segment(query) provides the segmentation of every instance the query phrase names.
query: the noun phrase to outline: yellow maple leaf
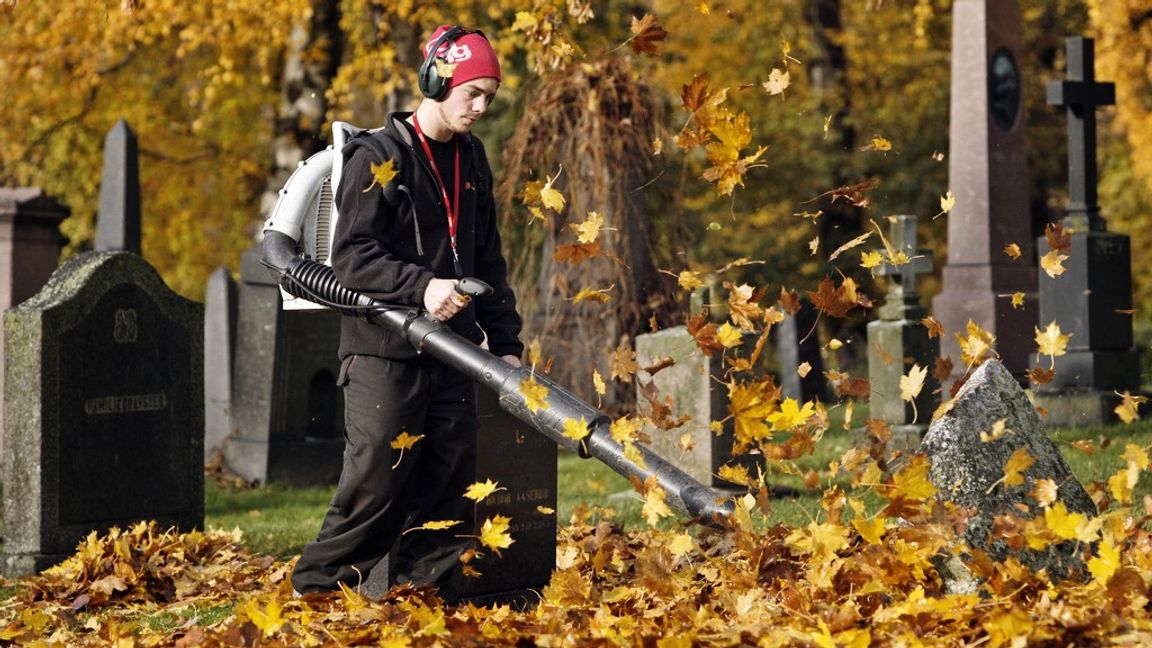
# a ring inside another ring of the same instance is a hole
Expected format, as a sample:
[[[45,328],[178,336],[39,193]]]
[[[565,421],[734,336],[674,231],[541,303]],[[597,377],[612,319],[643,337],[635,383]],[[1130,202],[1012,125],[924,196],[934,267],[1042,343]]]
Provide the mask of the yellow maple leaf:
[[[923,389],[927,374],[927,367],[921,367],[917,364],[913,364],[907,375],[902,375],[899,382],[901,399],[907,402],[911,402],[915,412],[915,400]]]
[[[451,78],[454,74],[457,64],[447,62],[438,57],[435,60],[435,64],[438,76],[442,78]]]
[[[779,410],[768,415],[767,420],[772,426],[772,431],[783,431],[792,429],[804,423],[815,414],[812,401],[806,402],[801,408],[794,398],[786,398],[781,404]]]
[[[995,336],[984,330],[970,319],[967,324],[967,336],[963,336],[959,333],[954,333],[961,349],[962,360],[966,366],[971,367],[983,361],[992,351],[995,340]]]
[[[563,429],[563,435],[568,438],[579,441],[584,439],[589,434],[588,425],[585,417],[581,417],[580,420],[572,419],[565,419]]]
[[[1011,304],[1014,309],[1018,309],[1023,307],[1025,298],[1025,292],[1017,292],[1012,294],[1011,299]]]
[[[860,150],[864,151],[868,151],[870,150],[884,152],[889,151],[893,148],[891,142],[885,138],[878,135],[874,135],[868,145],[863,146]]]
[[[999,439],[1012,430],[1006,428],[1006,423],[1007,419],[999,419],[993,423],[992,429],[990,433],[984,432],[980,432],[980,438],[982,442],[988,443]]]
[[[1119,550],[1115,545],[1110,535],[1106,535],[1097,546],[1096,556],[1088,560],[1088,568],[1095,581],[1105,586],[1122,564],[1122,558]]]
[[[717,474],[721,479],[735,484],[748,485],[752,485],[752,479],[746,467],[738,464],[725,464],[720,467]]]
[[[1132,502],[1133,490],[1139,478],[1139,470],[1134,465],[1130,463],[1108,478],[1108,485],[1110,494],[1116,501],[1122,505],[1128,505]]]
[[[690,291],[703,286],[703,282],[698,272],[687,270],[682,270],[678,276],[678,284],[682,289]]]
[[[530,205],[541,201],[541,192],[544,187],[544,182],[539,180],[533,180],[526,183],[518,196],[525,205]]]
[[[853,526],[864,540],[870,544],[879,544],[886,529],[885,518],[878,516],[871,520],[859,517],[854,518],[852,521]]]
[[[1016,486],[1024,483],[1024,479],[1023,472],[1033,465],[1035,460],[1025,447],[1020,447],[1011,455],[1006,463],[1004,470],[1003,483],[1007,486]]]
[[[628,416],[623,416],[614,420],[610,426],[610,434],[613,439],[619,443],[624,444],[635,441],[642,425],[642,421]]]
[[[595,211],[591,211],[585,220],[579,223],[575,223],[570,226],[577,234],[577,241],[583,244],[592,243],[598,238],[600,230],[603,227],[604,219],[603,215]]]
[[[751,443],[771,437],[771,431],[766,422],[769,415],[776,410],[776,402],[773,397],[778,398],[779,394],[770,391],[770,380],[751,383],[729,383],[729,408],[735,419],[735,437],[745,443]]]
[[[1150,462],[1149,457],[1145,449],[1135,444],[1128,443],[1125,447],[1125,451],[1122,455],[1122,459],[1132,464],[1139,470],[1144,470],[1148,468]]]
[[[606,384],[598,370],[594,369],[592,376],[594,388],[597,395],[602,397],[606,395]]]
[[[710,14],[711,10],[708,2],[700,1],[702,2],[697,2],[694,6],[695,10],[702,15],[706,16]]]
[[[276,633],[287,621],[282,615],[282,609],[278,601],[274,599],[269,600],[267,605],[262,605],[257,597],[249,600],[241,607],[243,613],[262,633],[264,637],[268,637]]]
[[[1036,480],[1030,495],[1041,507],[1048,507],[1055,501],[1058,494],[1058,486],[1054,480],[1046,478]]]
[[[734,285],[730,281],[723,284],[730,292],[728,300],[731,320],[743,330],[754,330],[756,326],[753,319],[762,317],[762,307],[755,301],[757,297],[754,288],[747,284]]]
[[[790,76],[789,72],[774,68],[770,72],[768,81],[764,82],[763,86],[769,95],[781,95],[790,84]]]
[[[525,398],[525,405],[531,412],[537,413],[549,407],[546,400],[549,393],[548,387],[537,382],[534,375],[530,375],[528,378],[521,381],[519,387]]]
[[[1058,250],[1052,249],[1041,258],[1040,263],[1042,268],[1050,277],[1055,278],[1063,274],[1066,270],[1062,263],[1069,258],[1067,255],[1060,254]]]
[[[940,197],[940,202],[941,214],[947,214],[955,207],[955,197],[949,189],[946,194]]]
[[[501,490],[507,490],[499,486],[497,482],[488,479],[483,482],[475,482],[467,487],[464,496],[477,502],[482,501],[495,492]]]
[[[1043,354],[1051,356],[1053,367],[1055,357],[1065,355],[1067,345],[1072,334],[1063,335],[1059,327],[1053,320],[1042,333],[1038,327],[1034,327],[1036,333],[1035,340],[1038,345],[1038,355]]]
[[[423,435],[411,435],[406,431],[402,431],[391,443],[390,445],[393,449],[402,450],[410,449],[425,436]]]
[[[1011,243],[1006,245],[1003,251],[1009,257],[1014,260],[1020,258],[1022,254],[1022,251],[1019,245],[1015,243]]]
[[[485,519],[480,532],[479,539],[482,544],[494,550],[498,554],[500,549],[509,547],[514,541],[509,532],[510,522],[510,518],[502,515],[495,515],[490,518]]]
[[[674,514],[665,502],[666,492],[656,482],[656,477],[651,477],[646,484],[644,496],[644,504],[642,508],[642,512],[649,526],[656,526],[660,519],[666,517],[670,517]]]
[[[830,523],[821,523],[814,521],[809,523],[807,527],[797,527],[785,540],[786,545],[797,552],[811,554],[811,562],[817,564],[826,562],[832,559],[836,552],[848,546],[848,537],[847,528],[840,524]]]
[[[1045,523],[1049,531],[1061,538],[1067,540],[1079,539],[1087,527],[1088,519],[1085,514],[1074,512],[1069,512],[1064,502],[1060,501],[1045,510]]]
[[[738,346],[742,343],[743,335],[743,331],[739,328],[732,326],[726,321],[717,329],[716,336],[717,341],[725,348],[733,348]]]
[[[564,209],[565,203],[565,199],[563,195],[560,191],[553,188],[553,183],[558,179],[562,172],[562,166],[556,175],[548,178],[546,183],[541,187],[539,193],[541,201],[545,207],[559,213]]]
[[[885,259],[880,251],[867,251],[861,253],[861,267],[870,270],[878,266]]]
[[[1148,397],[1137,395],[1133,395],[1126,389],[1122,394],[1119,392],[1114,392],[1121,397],[1122,401],[1113,410],[1124,423],[1128,424],[1140,418],[1138,409],[1140,405],[1148,401]]]
[[[692,536],[687,533],[681,533],[675,535],[665,546],[674,557],[681,557],[685,555],[694,548],[694,542]]]
[[[463,523],[458,520],[437,520],[427,522],[417,527],[413,527],[403,532],[406,534],[413,531],[422,530],[434,531],[441,530],[445,530],[461,524]]]
[[[898,497],[913,500],[925,500],[935,496],[937,490],[929,478],[929,462],[926,455],[914,455],[908,461],[904,467],[892,476],[893,484],[892,500]]]
[[[396,169],[394,160],[388,159],[379,164],[374,163],[370,163],[370,171],[374,181],[363,191],[367,192],[375,186],[386,187],[391,180],[398,174],[398,170]]]
[[[585,301],[593,301],[601,303],[605,303],[611,300],[610,292],[614,289],[614,284],[606,289],[595,289],[588,287],[582,288],[572,299],[573,304],[578,304]]]

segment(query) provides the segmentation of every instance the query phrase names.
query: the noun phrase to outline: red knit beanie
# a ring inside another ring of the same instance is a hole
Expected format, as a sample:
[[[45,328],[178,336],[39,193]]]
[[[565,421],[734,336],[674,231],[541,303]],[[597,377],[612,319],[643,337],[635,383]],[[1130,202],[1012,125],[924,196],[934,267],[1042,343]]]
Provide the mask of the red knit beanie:
[[[451,88],[478,78],[490,77],[499,81],[501,77],[500,65],[495,52],[488,40],[480,33],[467,33],[453,41],[447,41],[441,44],[438,54],[447,63],[456,65],[447,87]],[[440,25],[424,45],[423,50],[426,58],[431,54],[430,50],[434,42],[445,32],[451,29],[451,25]]]

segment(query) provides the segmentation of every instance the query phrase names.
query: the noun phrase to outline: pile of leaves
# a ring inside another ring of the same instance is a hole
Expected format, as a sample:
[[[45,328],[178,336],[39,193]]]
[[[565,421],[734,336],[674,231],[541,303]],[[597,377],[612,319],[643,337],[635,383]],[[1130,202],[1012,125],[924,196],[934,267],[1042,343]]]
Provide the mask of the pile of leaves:
[[[1125,486],[1149,467],[1145,450],[1130,445],[1118,478],[1089,486],[1095,500],[1111,509],[1094,519],[1069,512],[1036,488],[1044,513],[1028,521],[1005,515],[992,534],[1013,546],[1039,550],[1073,541],[1085,568],[1062,582],[1030,571],[1012,557],[998,563],[976,550],[954,546],[970,512],[941,505],[927,476],[927,460],[910,460],[895,475],[880,475],[871,465],[858,473],[851,492],[832,485],[824,494],[820,516],[803,527],[770,526],[755,495],[735,499],[735,514],[718,528],[664,521],[631,531],[614,522],[609,510],[580,508],[559,532],[556,568],[537,605],[524,611],[508,606],[447,605],[430,589],[395,588],[378,602],[351,590],[294,597],[288,575],[293,564],[249,553],[236,530],[179,534],[142,523],[128,530],[89,536],[65,562],[37,576],[6,583],[0,609],[0,643],[45,646],[132,645],[223,646],[631,644],[666,646],[719,645],[903,646],[1143,643],[1152,640],[1149,604],[1152,585],[1152,533],[1130,505]],[[937,569],[943,559],[961,553],[979,582],[974,591],[951,592]]]

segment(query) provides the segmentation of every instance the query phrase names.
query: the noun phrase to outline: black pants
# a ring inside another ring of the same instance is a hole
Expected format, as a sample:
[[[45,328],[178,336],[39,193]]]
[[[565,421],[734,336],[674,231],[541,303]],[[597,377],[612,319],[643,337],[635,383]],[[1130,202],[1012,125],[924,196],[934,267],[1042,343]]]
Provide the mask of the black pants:
[[[458,557],[473,541],[457,536],[472,534],[475,504],[462,496],[466,488],[475,481],[476,432],[476,387],[472,380],[437,361],[401,362],[369,356],[351,356],[343,362],[340,379],[345,395],[345,448],[341,478],[318,536],[305,547],[292,575],[293,586],[300,593],[336,589],[339,581],[355,587],[395,547],[390,568],[394,582],[437,585],[448,598],[454,594],[444,591],[458,565]],[[456,520],[462,523],[443,531],[415,530],[401,536],[404,530],[441,520]],[[401,452],[390,445],[401,433],[424,436],[412,447]]]

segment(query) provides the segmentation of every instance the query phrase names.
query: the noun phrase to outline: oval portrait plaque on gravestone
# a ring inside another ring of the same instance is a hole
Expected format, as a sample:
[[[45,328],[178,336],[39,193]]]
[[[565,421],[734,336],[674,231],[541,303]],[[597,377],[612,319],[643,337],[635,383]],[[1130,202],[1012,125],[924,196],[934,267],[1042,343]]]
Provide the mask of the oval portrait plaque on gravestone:
[[[989,109],[995,123],[1003,130],[1010,130],[1016,123],[1020,106],[1020,82],[1019,71],[1011,51],[1006,48],[998,48],[990,58],[989,81]]]

